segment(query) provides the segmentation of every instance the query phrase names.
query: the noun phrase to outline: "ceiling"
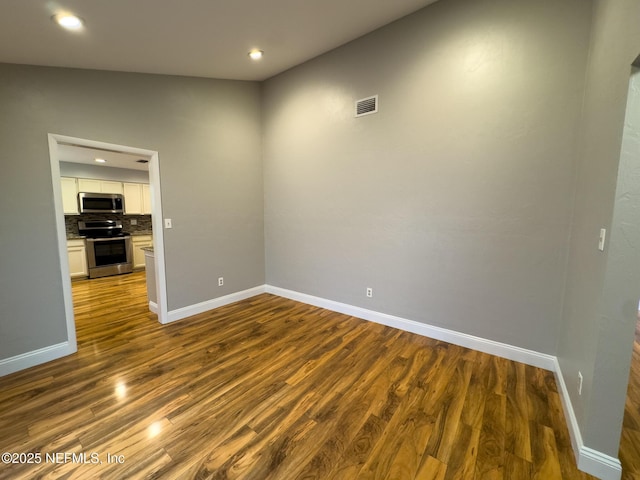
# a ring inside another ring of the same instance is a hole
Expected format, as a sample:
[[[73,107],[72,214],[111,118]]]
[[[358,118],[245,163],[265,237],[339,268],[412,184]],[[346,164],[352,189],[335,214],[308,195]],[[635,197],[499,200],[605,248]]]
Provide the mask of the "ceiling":
[[[363,35],[429,4],[436,0],[144,0],[15,0],[0,18],[0,62],[107,70],[245,80],[263,80]],[[72,12],[85,20],[85,28],[79,32],[67,32],[52,21],[50,16],[61,12]],[[253,48],[264,50],[265,55],[260,61],[251,61],[246,53]]]
[[[74,145],[58,144],[58,159],[63,162],[78,163],[96,166],[148,171],[148,163],[140,163],[136,160],[144,159],[149,160],[149,157],[137,154],[130,154],[106,150],[101,150]],[[94,158],[100,158],[107,161],[104,163],[97,163]]]

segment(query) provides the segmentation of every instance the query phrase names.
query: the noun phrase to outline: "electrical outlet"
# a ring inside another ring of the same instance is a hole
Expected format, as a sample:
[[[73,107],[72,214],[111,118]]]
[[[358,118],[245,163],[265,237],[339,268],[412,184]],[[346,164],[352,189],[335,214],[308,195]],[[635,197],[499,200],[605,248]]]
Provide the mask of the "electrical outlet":
[[[583,382],[583,377],[580,371],[578,373],[578,394],[581,395]]]
[[[218,280],[218,286],[222,286],[224,285],[224,281],[223,277],[219,277]]]
[[[130,222],[131,225],[133,226],[137,225],[137,219],[131,219]]]
[[[165,218],[164,221],[166,230],[167,229],[171,229],[172,227],[172,220],[169,218]]]
[[[366,291],[366,296],[370,298],[374,295],[373,294],[372,288],[367,288]]]

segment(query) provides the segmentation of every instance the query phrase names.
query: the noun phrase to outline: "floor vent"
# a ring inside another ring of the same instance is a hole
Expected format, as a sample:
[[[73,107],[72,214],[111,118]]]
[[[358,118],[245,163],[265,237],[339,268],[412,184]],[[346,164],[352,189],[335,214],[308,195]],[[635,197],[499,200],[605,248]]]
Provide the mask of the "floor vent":
[[[368,97],[355,101],[355,116],[358,117],[371,114],[378,112],[378,95]]]

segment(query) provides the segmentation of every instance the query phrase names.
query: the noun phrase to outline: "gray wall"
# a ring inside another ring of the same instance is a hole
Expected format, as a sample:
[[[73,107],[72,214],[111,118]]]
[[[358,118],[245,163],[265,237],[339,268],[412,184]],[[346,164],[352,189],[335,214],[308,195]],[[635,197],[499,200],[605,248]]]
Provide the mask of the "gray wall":
[[[168,305],[170,310],[204,301],[264,283],[263,212],[262,175],[260,148],[260,87],[258,83],[11,65],[0,65],[0,220],[0,358],[6,358],[65,341],[66,334],[48,147],[47,133],[54,133],[159,151],[162,197],[165,216],[173,219],[173,230],[165,230],[165,241]],[[225,276],[225,287],[219,288],[213,280],[219,276]]]
[[[265,244],[269,284],[552,354],[556,352],[556,336],[560,318],[571,214],[574,149],[577,137],[588,46],[591,3],[582,1],[443,0],[384,28],[267,81],[264,88],[263,143],[265,178]],[[357,119],[353,117],[353,100],[379,93],[380,113]],[[365,287],[373,287],[374,298],[365,298]]]
[[[581,139],[579,145],[579,169],[567,280],[565,305],[558,349],[558,357],[583,436],[584,443],[590,447],[617,457],[640,286],[640,170],[640,149],[637,142],[640,129],[640,107],[637,88],[631,92],[623,156],[620,155],[627,95],[632,62],[640,52],[640,32],[636,21],[640,16],[640,3],[633,0],[600,0],[595,3]],[[598,234],[601,227],[607,228],[609,241],[604,253],[597,250]],[[577,395],[577,372],[582,371],[584,380],[582,397]]]
[[[83,178],[107,180],[136,183],[149,183],[149,174],[148,170],[140,170],[98,166],[76,163],[60,161],[60,176]]]

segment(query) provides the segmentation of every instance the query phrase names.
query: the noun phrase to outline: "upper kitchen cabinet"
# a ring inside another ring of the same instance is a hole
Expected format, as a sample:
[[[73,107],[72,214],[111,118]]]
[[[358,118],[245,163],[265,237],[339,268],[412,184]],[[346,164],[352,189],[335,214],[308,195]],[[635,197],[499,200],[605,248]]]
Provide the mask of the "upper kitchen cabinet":
[[[151,214],[152,212],[151,204],[150,185],[148,184],[142,184],[142,206],[143,214]]]
[[[64,215],[75,215],[79,214],[77,196],[78,190],[77,179],[69,177],[61,177],[61,185],[63,209]]]
[[[101,181],[102,193],[121,194],[123,193],[123,185],[121,182],[111,181]]]
[[[90,179],[86,179],[78,178],[78,192],[103,193],[108,193],[123,194],[123,185],[121,182],[113,181]]]
[[[125,200],[125,214],[151,214],[150,195],[149,185],[145,184],[131,183],[124,183],[123,188]]]

